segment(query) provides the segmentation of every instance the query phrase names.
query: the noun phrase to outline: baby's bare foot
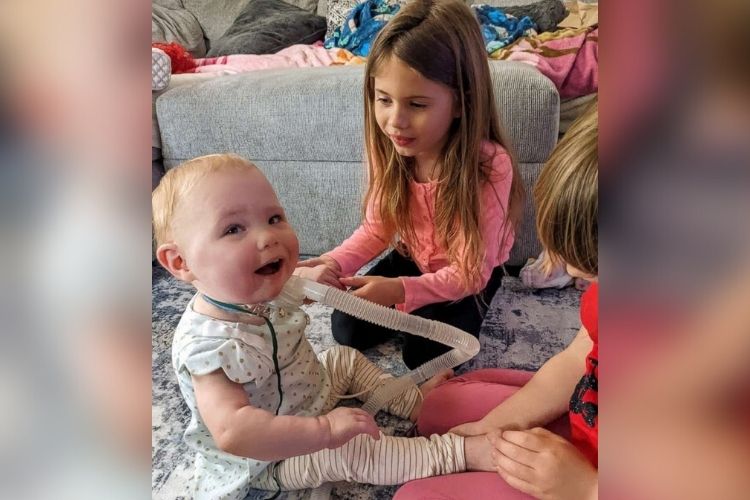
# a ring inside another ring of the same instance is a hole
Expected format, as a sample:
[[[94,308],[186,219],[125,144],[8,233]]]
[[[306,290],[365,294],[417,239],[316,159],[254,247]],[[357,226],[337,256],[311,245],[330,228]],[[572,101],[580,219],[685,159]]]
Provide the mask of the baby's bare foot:
[[[452,369],[448,369],[440,372],[419,386],[422,397],[415,406],[410,415],[410,420],[415,423],[421,411],[424,398],[436,387],[443,382],[453,377],[454,373]]]
[[[494,472],[495,468],[493,464],[491,454],[493,447],[487,438],[487,435],[466,437],[464,444],[466,466],[468,471],[477,471]]]

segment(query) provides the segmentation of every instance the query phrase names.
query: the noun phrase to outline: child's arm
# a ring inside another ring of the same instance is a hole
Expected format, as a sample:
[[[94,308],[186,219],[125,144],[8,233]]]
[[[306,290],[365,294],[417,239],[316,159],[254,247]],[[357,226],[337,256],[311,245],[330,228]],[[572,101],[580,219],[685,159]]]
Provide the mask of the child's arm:
[[[433,272],[429,272],[416,276],[403,276],[395,278],[388,278],[380,276],[366,276],[343,277],[339,280],[343,285],[357,288],[355,295],[385,306],[395,305],[397,309],[409,313],[426,305],[435,303],[456,301],[480,292],[486,285],[494,269],[492,255],[496,255],[501,251],[497,235],[502,234],[506,224],[499,205],[495,203],[494,205],[486,205],[482,218],[482,232],[487,256],[482,264],[477,281],[466,287],[460,278],[460,271],[456,265],[450,265]]]
[[[585,360],[593,345],[586,328],[582,327],[571,344],[564,350],[548,360],[526,385],[480,420],[455,427],[451,431],[465,436],[480,435],[498,429],[527,429],[547,424],[567,411],[570,398],[577,384],[585,372]]]
[[[274,461],[318,451],[322,449],[339,447],[358,434],[367,434],[379,440],[379,430],[372,417],[361,409],[351,408],[338,408],[325,415],[317,417],[276,416],[269,412],[251,406],[247,395],[241,385],[230,381],[220,369],[209,374],[192,377],[198,409],[217,446],[222,450],[231,454],[266,461]]]
[[[338,263],[332,258],[326,255],[321,255],[321,256],[308,259],[301,261],[297,262],[297,267],[295,271],[298,271],[302,268],[310,268],[322,265],[324,265],[328,267],[335,272],[340,273],[341,269]]]
[[[373,203],[367,206],[364,220],[351,236],[334,249],[320,257],[328,266],[331,260],[333,265],[337,266],[341,276],[350,276],[357,272],[362,266],[376,257],[389,247],[389,238],[385,233],[382,222],[378,214],[378,209]]]

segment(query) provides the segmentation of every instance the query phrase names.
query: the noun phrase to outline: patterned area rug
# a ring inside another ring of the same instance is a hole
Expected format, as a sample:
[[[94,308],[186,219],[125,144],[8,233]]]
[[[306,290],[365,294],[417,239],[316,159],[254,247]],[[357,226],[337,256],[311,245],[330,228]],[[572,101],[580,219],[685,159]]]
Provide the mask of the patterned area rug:
[[[580,292],[572,288],[561,290],[531,290],[524,288],[519,279],[510,277],[505,279],[502,286],[492,301],[480,334],[481,350],[479,355],[461,368],[460,372],[481,368],[498,367],[534,370],[569,343],[579,328],[578,307]],[[194,293],[191,287],[174,279],[159,267],[154,267],[152,286],[152,494],[157,499],[191,499],[190,486],[193,470],[193,454],[182,441],[182,434],[190,416],[187,406],[183,403],[171,364],[171,341],[173,331],[187,303]],[[315,304],[304,307],[312,319],[306,335],[317,353],[336,344],[330,333],[330,308]],[[333,488],[331,498],[352,500],[391,499],[397,488],[338,482]],[[400,358],[400,341],[396,339],[363,353],[375,363],[391,373],[400,374],[407,370]],[[405,435],[411,427],[410,422],[380,412],[376,419],[386,434]],[[282,494],[279,498],[286,499],[309,498],[309,491]],[[256,491],[248,495],[249,500],[270,498],[272,493]]]

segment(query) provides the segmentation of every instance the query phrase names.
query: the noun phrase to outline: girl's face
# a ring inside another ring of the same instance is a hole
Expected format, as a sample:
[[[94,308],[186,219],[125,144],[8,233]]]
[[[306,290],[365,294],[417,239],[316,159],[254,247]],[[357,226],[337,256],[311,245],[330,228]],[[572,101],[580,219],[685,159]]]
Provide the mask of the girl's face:
[[[401,155],[415,158],[418,162],[422,160],[433,161],[437,158],[448,137],[448,133],[453,119],[458,117],[455,94],[450,87],[426,78],[394,55],[382,63],[374,78],[374,107],[376,120],[380,128],[392,142],[397,152]]]

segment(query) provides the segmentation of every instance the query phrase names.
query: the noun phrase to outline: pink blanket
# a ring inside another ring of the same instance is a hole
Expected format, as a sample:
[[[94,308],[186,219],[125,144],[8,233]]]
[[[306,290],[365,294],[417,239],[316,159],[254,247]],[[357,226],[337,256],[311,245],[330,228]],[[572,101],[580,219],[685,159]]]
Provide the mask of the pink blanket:
[[[491,59],[497,59],[523,62],[534,66],[554,83],[558,90],[562,99],[569,99],[598,92],[598,27],[593,28],[564,29],[553,32],[546,32],[535,36],[522,38],[512,45],[491,54]]]
[[[335,65],[362,64],[365,60],[354,56],[343,49],[326,49],[320,44],[312,45],[293,45],[274,54],[253,55],[245,54],[223,56],[210,58],[196,59],[197,66],[194,71],[198,73],[213,73],[219,76],[259,70],[283,68],[306,67],[321,67]]]
[[[543,74],[552,80],[559,92],[562,99],[569,99],[598,92],[598,26],[593,28],[563,29],[553,32],[546,32],[535,36],[521,38],[516,43],[492,53],[490,57],[494,59],[525,62],[535,67]],[[312,45],[293,45],[274,54],[252,55],[242,54],[200,59],[195,59],[197,66],[193,72],[211,74],[216,76],[236,74],[251,71],[282,68],[322,67],[336,65],[364,64],[365,59],[340,48],[325,49],[320,42]]]

